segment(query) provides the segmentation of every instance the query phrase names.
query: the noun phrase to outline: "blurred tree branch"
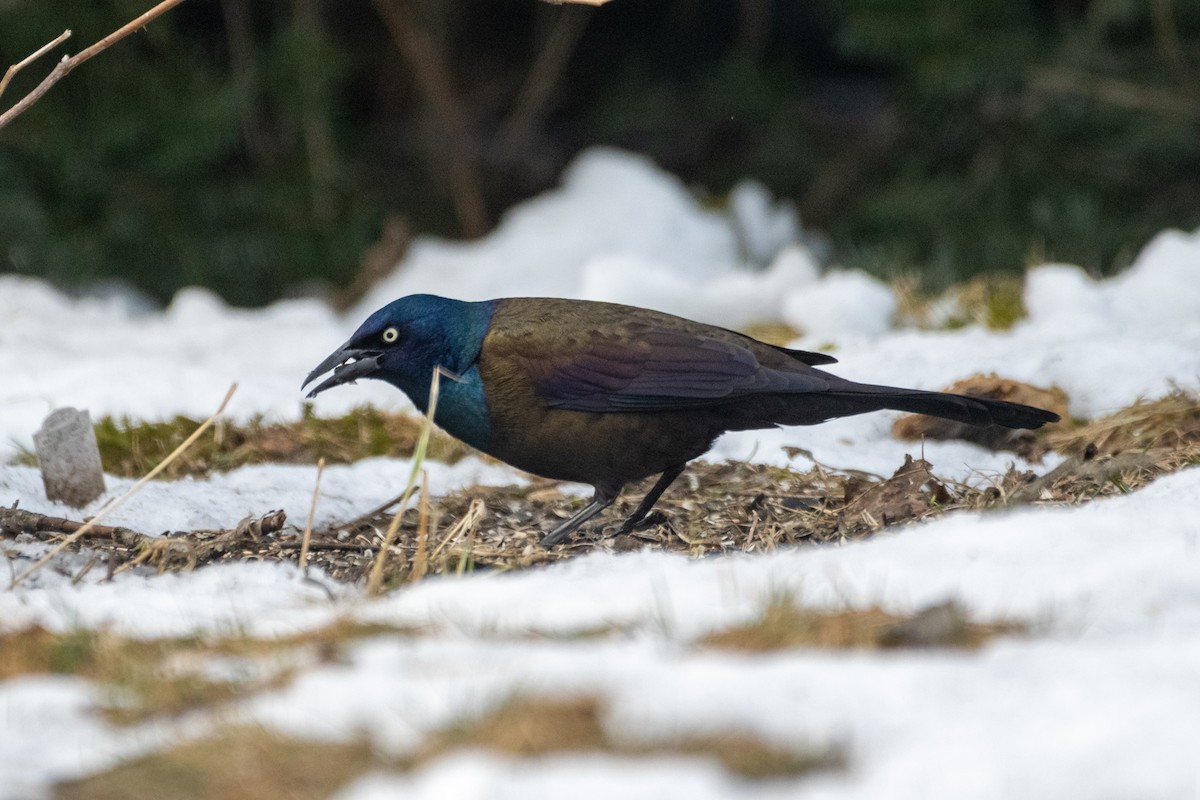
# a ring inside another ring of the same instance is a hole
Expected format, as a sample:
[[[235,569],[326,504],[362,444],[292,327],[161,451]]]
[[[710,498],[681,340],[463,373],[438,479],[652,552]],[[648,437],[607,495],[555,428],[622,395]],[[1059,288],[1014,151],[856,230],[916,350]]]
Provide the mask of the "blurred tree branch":
[[[301,95],[300,113],[310,180],[310,198],[314,215],[323,222],[332,219],[335,213],[333,197],[337,161],[337,157],[332,128],[328,115],[330,105],[324,95],[329,94],[327,80],[323,77],[304,82],[304,90]],[[326,34],[318,0],[293,0],[293,18],[309,48],[324,44]]]
[[[1185,57],[1174,15],[1172,0],[1150,0],[1150,14],[1157,47],[1169,71],[1180,89],[1195,99],[1200,99],[1200,82]]]
[[[12,107],[0,114],[0,130],[30,107],[49,91],[55,84],[75,68],[152,21],[184,0],[163,0],[156,6],[74,56],[65,56],[39,84]],[[9,70],[4,82],[4,86],[15,72],[62,41],[69,35],[69,31],[42,48]]]
[[[232,72],[245,87],[246,101],[243,107],[241,125],[247,152],[256,164],[269,163],[274,156],[261,111],[260,96],[262,82],[258,56],[256,49],[248,0],[220,0]]]
[[[591,15],[591,10],[580,8],[566,8],[561,10],[545,43],[529,71],[514,108],[505,124],[501,139],[500,151],[504,159],[511,159],[526,145],[534,130],[544,117],[565,69]]]
[[[1030,85],[1032,90],[1049,94],[1074,94],[1125,109],[1152,112],[1166,116],[1180,116],[1188,118],[1200,118],[1200,102],[1178,92],[1151,86],[1146,86],[1126,80],[1050,68],[1039,68],[1032,71]]]
[[[411,67],[418,88],[441,130],[441,147],[449,178],[451,195],[462,233],[466,238],[475,238],[485,234],[489,226],[477,155],[473,144],[466,105],[455,88],[449,64],[440,49],[432,32],[423,23],[410,0],[375,0],[375,4],[396,45]]]

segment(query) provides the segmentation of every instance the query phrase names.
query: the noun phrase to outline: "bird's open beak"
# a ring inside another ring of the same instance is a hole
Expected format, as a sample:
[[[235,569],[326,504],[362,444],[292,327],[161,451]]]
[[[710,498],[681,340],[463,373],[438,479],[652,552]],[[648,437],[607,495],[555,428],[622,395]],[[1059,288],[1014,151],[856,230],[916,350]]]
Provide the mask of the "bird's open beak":
[[[371,377],[380,367],[381,351],[352,348],[347,344],[333,353],[319,364],[306,378],[302,386],[302,390],[320,376],[332,369],[333,374],[310,391],[306,397],[311,398],[332,387],[351,382],[357,379]]]

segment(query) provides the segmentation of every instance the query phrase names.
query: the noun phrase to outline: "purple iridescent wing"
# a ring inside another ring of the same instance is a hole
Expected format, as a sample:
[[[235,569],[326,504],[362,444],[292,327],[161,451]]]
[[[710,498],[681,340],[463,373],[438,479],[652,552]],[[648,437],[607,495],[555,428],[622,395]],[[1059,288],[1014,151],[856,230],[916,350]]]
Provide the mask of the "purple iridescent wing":
[[[527,353],[520,360],[540,399],[549,407],[580,411],[601,412],[666,410],[716,404],[731,399],[757,393],[791,393],[821,391],[829,387],[825,377],[797,362],[792,370],[766,367],[749,347],[731,340],[709,337],[690,331],[636,324],[627,326],[616,335],[575,336],[568,351],[542,354]]]

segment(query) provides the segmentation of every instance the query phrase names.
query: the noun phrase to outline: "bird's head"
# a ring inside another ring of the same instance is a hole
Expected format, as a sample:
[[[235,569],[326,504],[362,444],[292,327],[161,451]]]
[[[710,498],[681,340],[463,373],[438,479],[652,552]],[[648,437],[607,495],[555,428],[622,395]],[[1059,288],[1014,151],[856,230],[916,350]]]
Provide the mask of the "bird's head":
[[[434,368],[440,366],[454,372],[464,369],[463,357],[474,359],[490,318],[490,304],[465,302],[429,295],[411,295],[395,301],[373,313],[358,329],[345,344],[322,361],[305,379],[302,389],[326,372],[333,370],[332,374],[308,393],[309,399],[330,388],[364,378],[384,380],[402,389],[416,402],[423,386],[427,387]]]

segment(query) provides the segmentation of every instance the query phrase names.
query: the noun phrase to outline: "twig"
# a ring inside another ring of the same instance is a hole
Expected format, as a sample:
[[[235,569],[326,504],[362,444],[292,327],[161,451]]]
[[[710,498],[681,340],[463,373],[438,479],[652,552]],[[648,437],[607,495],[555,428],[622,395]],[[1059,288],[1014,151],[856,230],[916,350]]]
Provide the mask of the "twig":
[[[0,532],[35,534],[39,533],[62,534],[73,534],[86,527],[89,523],[57,517],[53,517],[18,508],[0,508]],[[111,541],[128,546],[138,543],[145,535],[126,528],[92,524],[82,535],[82,538]]]
[[[302,571],[306,567],[314,519],[318,501],[321,479],[325,465],[325,458],[321,457],[318,461],[316,477],[309,514],[304,531],[298,563]]]
[[[68,29],[53,40],[44,45],[32,54],[21,61],[9,67],[4,76],[0,81],[0,97],[4,93],[13,77],[23,68],[66,40],[72,35],[72,31]]]
[[[152,470],[113,502],[106,504],[94,517],[52,549],[25,571],[12,580],[8,588],[12,590],[21,582],[41,568],[60,552],[92,530],[99,521],[122,505],[162,471],[204,433],[223,412],[236,390],[237,384],[233,383],[215,413],[202,423],[198,429],[193,433]]]
[[[66,56],[58,62],[52,71],[30,92],[12,107],[0,115],[0,130],[27,109],[48,92],[50,88],[76,67],[102,52],[117,42],[146,25],[184,0],[163,0],[151,9],[74,56]]]

